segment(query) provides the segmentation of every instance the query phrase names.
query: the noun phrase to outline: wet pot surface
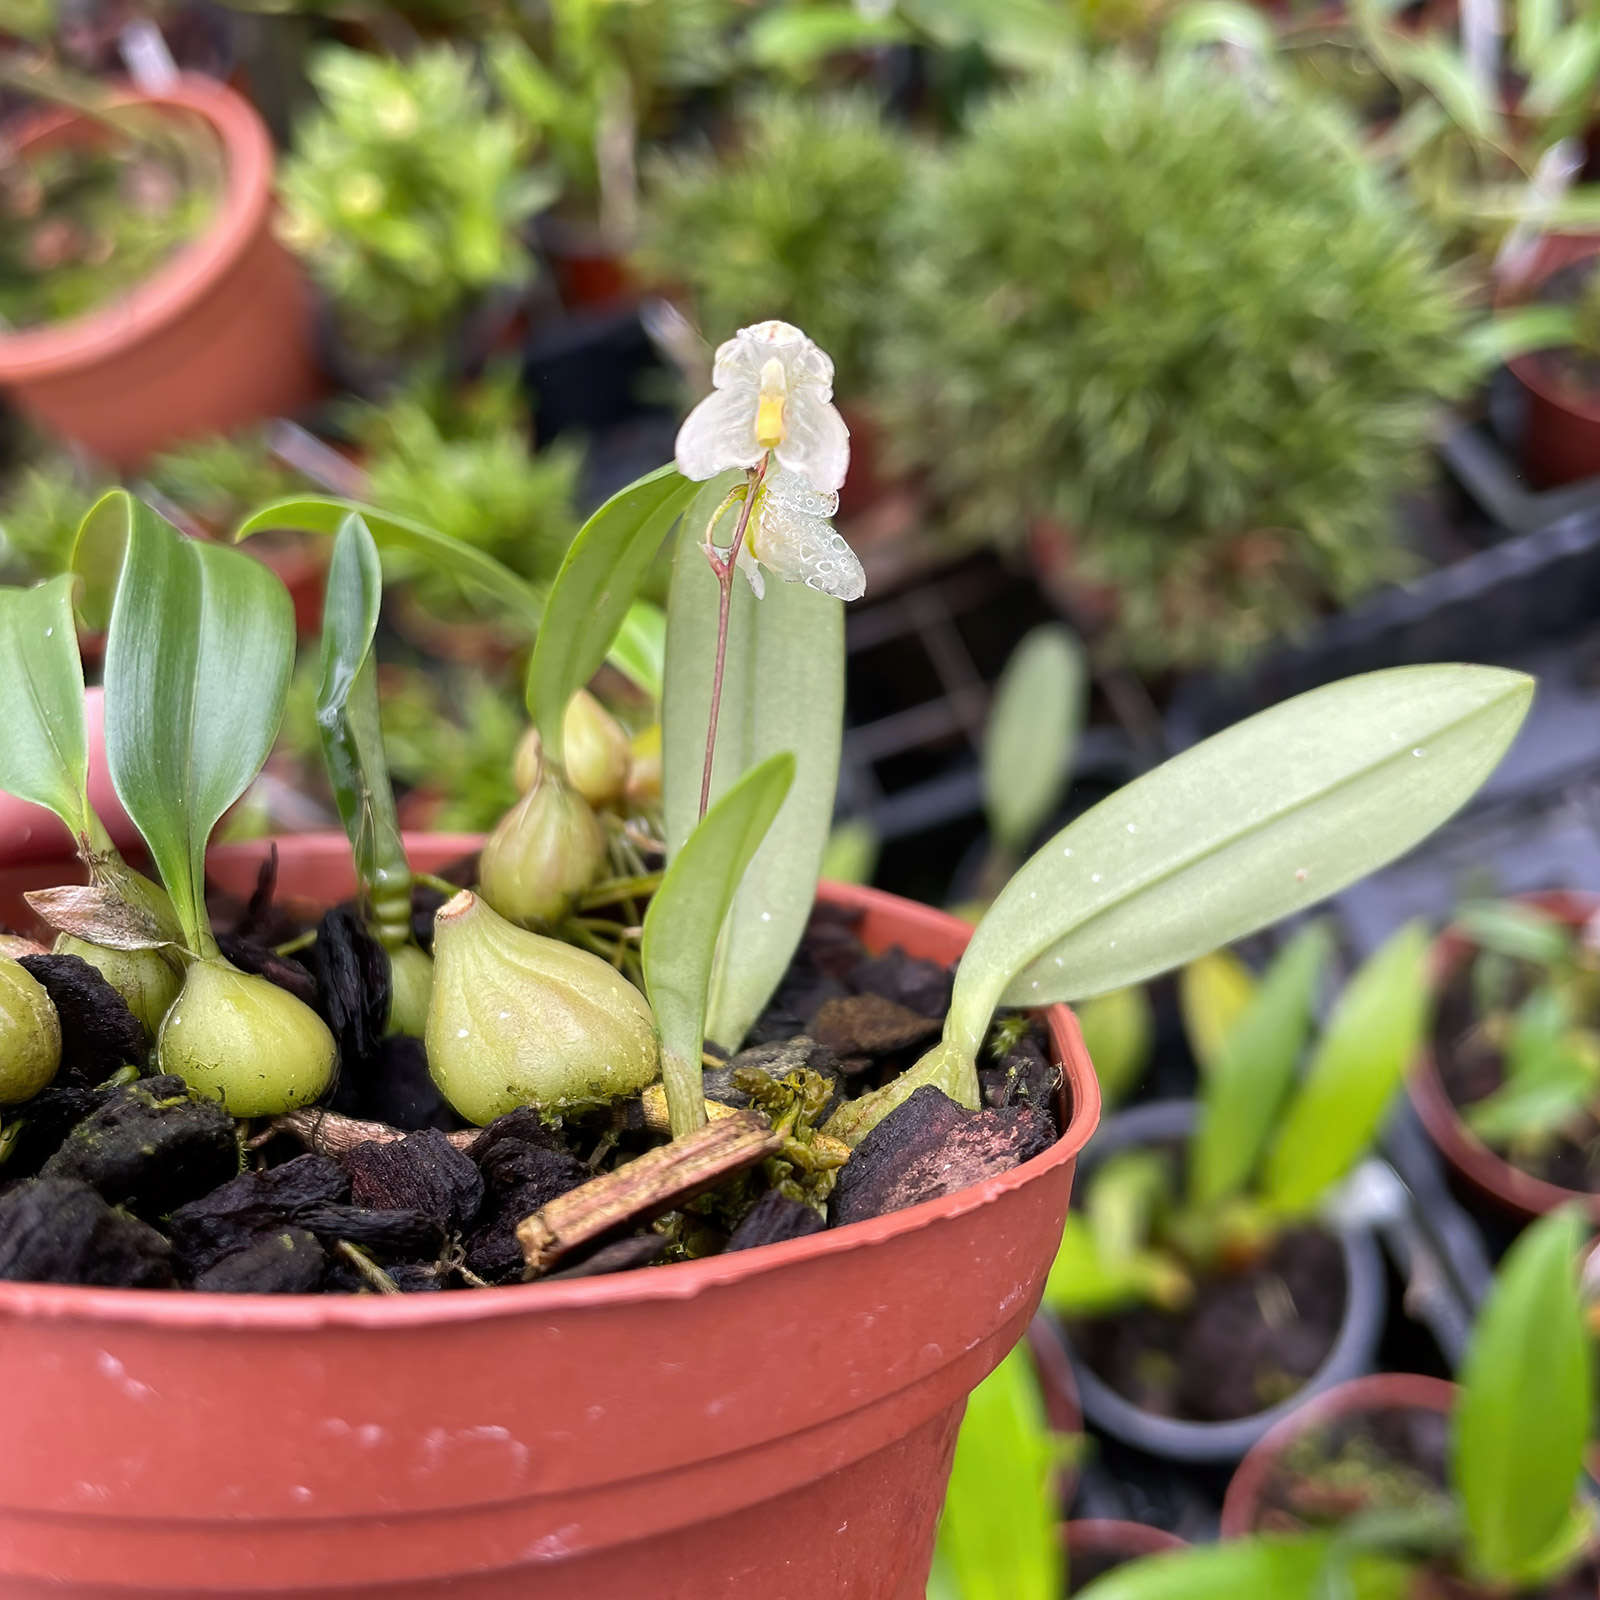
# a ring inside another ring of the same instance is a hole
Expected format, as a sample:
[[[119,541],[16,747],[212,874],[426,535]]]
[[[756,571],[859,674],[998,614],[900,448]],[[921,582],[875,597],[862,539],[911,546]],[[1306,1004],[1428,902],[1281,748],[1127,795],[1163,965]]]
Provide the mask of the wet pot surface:
[[[1071,1015],[1058,1008],[1048,1018],[1073,1101],[1066,1134],[1046,1155],[942,1200],[781,1245],[610,1278],[411,1298],[201,1296],[0,1284],[0,1345],[8,1356],[8,1395],[0,1454],[0,1593],[10,1596],[247,1595],[650,1597],[921,1597],[963,1397],[1024,1332],[1058,1241],[1077,1153],[1097,1120],[1098,1093]],[[958,955],[967,930],[943,915],[868,891],[828,888],[823,898],[863,911],[862,939],[944,962]],[[335,899],[351,888],[341,840],[285,845],[283,883]],[[227,888],[247,887],[262,852],[221,852],[213,865]],[[459,857],[459,840],[431,853],[418,841],[415,864],[435,868]]]

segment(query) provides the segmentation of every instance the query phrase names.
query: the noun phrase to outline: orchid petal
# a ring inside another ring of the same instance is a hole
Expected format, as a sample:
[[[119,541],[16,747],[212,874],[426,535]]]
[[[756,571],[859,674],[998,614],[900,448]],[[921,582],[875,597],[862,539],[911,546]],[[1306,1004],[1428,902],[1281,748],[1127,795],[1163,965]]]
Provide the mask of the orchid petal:
[[[860,562],[843,538],[824,519],[793,510],[781,501],[766,497],[756,527],[752,532],[753,554],[776,575],[788,582],[799,582],[845,602],[861,598],[867,583]]]
[[[779,465],[797,474],[819,492],[836,492],[844,483],[849,463],[849,430],[837,408],[828,401],[829,390],[811,383],[801,383],[792,390],[787,407],[787,435],[774,452]]]
[[[717,389],[698,404],[682,424],[677,437],[675,454],[678,470],[691,481],[707,481],[731,467],[752,468],[758,465],[766,454],[754,437],[759,395],[753,385],[741,384]]]

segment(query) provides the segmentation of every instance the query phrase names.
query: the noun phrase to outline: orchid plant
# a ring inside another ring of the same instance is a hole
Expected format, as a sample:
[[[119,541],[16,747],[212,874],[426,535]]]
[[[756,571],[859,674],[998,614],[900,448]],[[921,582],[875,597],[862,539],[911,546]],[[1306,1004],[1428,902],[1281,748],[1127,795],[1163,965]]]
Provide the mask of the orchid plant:
[[[832,399],[832,361],[796,327],[770,321],[740,331],[719,350],[714,391],[684,422],[674,461],[615,494],[582,527],[548,589],[520,578],[489,555],[409,520],[335,499],[299,498],[263,508],[237,534],[286,527],[336,536],[321,663],[320,720],[334,786],[355,850],[369,931],[416,974],[390,1025],[423,1025],[433,1077],[460,1113],[480,1123],[522,1104],[556,1118],[632,1096],[657,1096],[676,1144],[708,1123],[701,1073],[707,1041],[735,1052],[783,977],[810,916],[833,809],[843,713],[845,603],[864,591],[862,566],[830,522],[849,463],[849,435]],[[1299,696],[1187,752],[1079,817],[1029,857],[987,910],[959,967],[942,1040],[900,1078],[840,1107],[800,1152],[824,1176],[919,1086],[931,1085],[969,1109],[979,1106],[977,1064],[998,1006],[1030,1008],[1118,991],[1331,894],[1414,844],[1465,802],[1496,764],[1527,711],[1531,679],[1488,666],[1431,666],[1373,674]],[[110,623],[106,694],[111,774],[159,869],[177,929],[100,904],[77,932],[109,946],[165,952],[183,969],[182,990],[158,1020],[158,1061],[241,1116],[271,1115],[318,1098],[337,1066],[326,1028],[296,1000],[222,961],[206,918],[202,888],[205,839],[261,766],[283,711],[294,635],[286,596],[268,572],[226,547],[191,541],[121,493],[90,514],[76,552],[82,615]],[[518,768],[524,794],[484,847],[478,892],[461,892],[436,915],[431,987],[403,920],[409,877],[382,762],[371,658],[384,546],[439,562],[536,635],[525,687],[533,731]],[[660,707],[659,792],[650,740],[631,742],[584,689],[609,657]],[[639,604],[646,573],[676,527],[666,618]],[[29,684],[0,680],[0,702],[15,725],[49,722]],[[69,711],[82,682],[61,651],[52,693]],[[76,819],[75,790],[59,785],[58,801]],[[78,771],[75,749],[49,770]]]

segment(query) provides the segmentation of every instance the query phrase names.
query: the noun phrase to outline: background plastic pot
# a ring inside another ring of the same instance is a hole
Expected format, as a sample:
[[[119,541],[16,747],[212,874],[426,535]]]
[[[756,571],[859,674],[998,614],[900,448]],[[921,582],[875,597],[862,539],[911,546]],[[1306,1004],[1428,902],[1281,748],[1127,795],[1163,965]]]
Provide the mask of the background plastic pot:
[[[1322,1366],[1293,1397],[1255,1415],[1226,1422],[1201,1422],[1168,1418],[1139,1408],[1109,1386],[1076,1354],[1074,1368],[1086,1418],[1111,1436],[1163,1459],[1186,1462],[1225,1462],[1238,1460],[1279,1422],[1298,1411],[1315,1396],[1370,1370],[1380,1338],[1386,1309],[1386,1288],[1381,1253],[1369,1232],[1343,1228],[1336,1233],[1343,1255],[1347,1292],[1343,1318],[1333,1347]],[[1085,1171],[1121,1150],[1188,1139],[1197,1123],[1198,1105],[1191,1101],[1162,1101],[1118,1113],[1106,1122],[1085,1159]]]
[[[1456,1386],[1445,1380],[1407,1373],[1387,1373],[1362,1377],[1322,1394],[1277,1425],[1251,1449],[1234,1474],[1227,1491],[1221,1517],[1221,1533],[1224,1538],[1242,1537],[1256,1531],[1263,1511],[1262,1494],[1271,1475],[1291,1446],[1301,1437],[1338,1419],[1393,1411],[1422,1410],[1448,1416],[1455,1402]]]
[[[1135,1522],[1110,1519],[1080,1519],[1063,1524],[1061,1532],[1068,1559],[1069,1592],[1075,1592],[1084,1582],[1077,1574],[1091,1568],[1094,1575],[1127,1562],[1185,1547],[1186,1541],[1167,1531]]]
[[[1600,474],[1600,394],[1577,391],[1560,382],[1545,352],[1534,352],[1511,359],[1507,366],[1527,391],[1528,403],[1523,435],[1522,456],[1526,476],[1535,488],[1546,489]],[[1501,307],[1530,298],[1533,291],[1561,271],[1600,254],[1600,236],[1552,235],[1542,240],[1528,270],[1518,278],[1514,294],[1501,297]]]
[[[407,1297],[227,1297],[0,1283],[7,1402],[0,1412],[0,1592],[10,1600],[270,1594],[369,1600],[714,1600],[920,1600],[964,1397],[1025,1332],[1058,1243],[1077,1155],[1098,1121],[1099,1091],[1071,1012],[1054,1007],[1048,1021],[1073,1102],[1067,1132],[1052,1150],[1012,1172],[898,1214],[762,1249],[611,1278]],[[824,899],[863,911],[862,938],[946,962],[958,956],[971,931],[948,915],[866,889],[826,885]],[[311,882],[324,902],[351,892],[348,855],[300,839],[278,842],[285,887]],[[218,852],[218,876],[249,884],[267,847]],[[411,841],[417,866],[438,869],[460,855],[460,839]]]
[[[294,411],[316,395],[308,291],[299,267],[271,233],[273,153],[267,129],[248,102],[210,79],[186,75],[159,97],[127,95],[124,100],[198,114],[212,126],[224,148],[226,186],[210,228],[145,281],[104,306],[64,323],[0,334],[0,383],[21,406],[117,468],[128,469],[183,437],[229,431],[268,416]],[[65,112],[40,118],[19,140],[20,148],[102,137],[95,126]]]
[[[1451,1168],[1468,1186],[1515,1215],[1526,1217],[1542,1215],[1574,1200],[1582,1204],[1594,1221],[1600,1221],[1600,1194],[1566,1189],[1522,1171],[1470,1132],[1446,1090],[1431,1043],[1420,1052],[1408,1080],[1408,1093],[1429,1135]],[[1572,891],[1553,891],[1518,897],[1575,926],[1583,925],[1600,907],[1600,896]],[[1463,964],[1470,959],[1475,947],[1457,934],[1447,931],[1435,944],[1432,961],[1432,982],[1437,996]]]

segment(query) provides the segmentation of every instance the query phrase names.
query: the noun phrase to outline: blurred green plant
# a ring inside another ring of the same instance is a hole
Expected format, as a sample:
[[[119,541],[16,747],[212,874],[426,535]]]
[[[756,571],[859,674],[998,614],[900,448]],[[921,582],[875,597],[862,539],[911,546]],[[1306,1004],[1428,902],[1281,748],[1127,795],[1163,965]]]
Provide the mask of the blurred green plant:
[[[834,357],[839,392],[860,394],[868,368],[868,353],[893,285],[886,258],[886,235],[906,190],[911,160],[910,141],[888,126],[866,98],[767,97],[759,99],[741,116],[736,141],[728,148],[660,158],[648,171],[640,264],[646,275],[667,286],[684,285],[691,291],[701,327],[713,346],[740,327],[776,317],[803,327]]]
[[[1015,544],[1032,533],[1063,545],[1080,579],[1111,586],[1117,605],[1110,645],[1143,669],[1237,662],[1255,648],[1406,569],[1392,501],[1423,473],[1438,400],[1460,393],[1473,371],[1463,297],[1412,207],[1374,173],[1353,126],[1335,108],[1272,94],[1185,53],[1147,69],[1117,58],[1084,65],[989,107],[921,192],[902,236],[893,323],[876,389],[889,436],[904,463],[921,467],[957,533]]]
[[[409,61],[380,58],[332,45],[314,55],[308,70],[322,106],[302,121],[279,180],[283,238],[303,257],[332,300],[339,325],[356,349],[384,356],[423,345],[489,289],[520,286],[531,278],[534,265],[520,235],[525,222],[554,198],[556,183],[529,163],[533,138],[519,117],[493,108],[469,54],[446,44],[420,48]]]
[[[971,1394],[960,1430],[927,1592],[928,1600],[1059,1600],[1065,1592],[1065,1557],[1058,1534],[1055,1470],[1082,1446],[1080,1438],[1052,1433],[1026,1347],[1019,1344]]]
[[[1141,1148],[1109,1158],[1089,1179],[1083,1207],[1070,1214],[1046,1293],[1047,1303],[1065,1315],[1103,1315],[1145,1301],[1174,1311],[1189,1302],[1196,1273],[1265,1253],[1281,1229],[1312,1216],[1370,1148],[1420,1041],[1427,1011],[1427,937],[1419,924],[1403,928],[1355,974],[1332,1010],[1296,1081],[1331,941],[1326,926],[1312,922],[1284,947],[1228,1029],[1200,1086],[1200,1119],[1187,1151],[1186,1192],[1180,1195],[1176,1168],[1164,1153]]]
[[[1330,1525],[1275,1538],[1255,1536],[1208,1550],[1175,1553],[1129,1565],[1089,1586],[1084,1600],[1195,1600],[1196,1595],[1271,1594],[1274,1600],[1318,1600],[1331,1594],[1373,1600],[1428,1593],[1547,1594],[1591,1552],[1596,1516],[1578,1494],[1592,1419],[1591,1352],[1576,1275],[1582,1230],[1578,1216],[1563,1211],[1541,1219],[1511,1246],[1479,1315],[1462,1370],[1455,1411],[1447,1493],[1415,1503],[1385,1504],[1381,1474],[1325,1497]],[[1283,1566],[1281,1581],[1269,1589],[1246,1585],[1228,1588],[1205,1582],[1218,1565],[1249,1563],[1269,1555]]]
[[[367,456],[371,498],[376,505],[492,555],[518,574],[541,583],[552,579],[580,523],[574,502],[582,460],[576,446],[560,442],[536,453],[531,450],[524,404],[514,373],[505,372],[459,392],[426,382],[416,382],[381,405],[351,410],[348,423]],[[393,549],[385,553],[385,569],[391,580],[409,579],[425,605],[455,611],[458,585],[435,563]]]
[[[0,495],[0,576],[6,583],[28,583],[49,578],[68,570],[79,524],[107,485],[81,461],[61,447],[43,447],[29,460],[15,469]]]
[[[253,507],[290,493],[301,481],[297,473],[273,456],[263,429],[248,429],[232,435],[210,435],[186,442],[152,460],[142,474],[151,487],[214,534],[223,535]]]

